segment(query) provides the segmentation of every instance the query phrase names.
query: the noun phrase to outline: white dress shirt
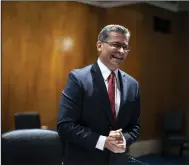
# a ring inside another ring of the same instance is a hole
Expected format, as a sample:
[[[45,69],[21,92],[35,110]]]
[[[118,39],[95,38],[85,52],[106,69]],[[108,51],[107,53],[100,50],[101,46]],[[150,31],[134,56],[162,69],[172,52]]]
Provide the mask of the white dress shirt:
[[[118,69],[114,71],[115,75],[115,80],[116,78],[115,85],[115,105],[116,117],[117,117],[119,110],[121,97],[120,94],[121,94],[120,89],[120,84],[118,76]],[[97,62],[102,74],[103,78],[104,78],[104,82],[106,86],[106,87],[108,91],[108,78],[112,71],[105,66],[101,61],[99,58],[98,58]],[[106,136],[103,136],[101,134],[96,145],[96,148],[100,150],[103,150],[104,149],[105,139],[106,141]],[[124,138],[123,137],[124,141],[124,144],[126,144],[126,142]]]

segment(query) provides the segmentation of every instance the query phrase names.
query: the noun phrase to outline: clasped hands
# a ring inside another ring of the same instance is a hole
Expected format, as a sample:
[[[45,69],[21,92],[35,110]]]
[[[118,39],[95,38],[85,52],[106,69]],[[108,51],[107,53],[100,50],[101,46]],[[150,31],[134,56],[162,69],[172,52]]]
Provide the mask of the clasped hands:
[[[118,129],[120,130],[110,131],[109,135],[106,139],[105,144],[105,148],[106,148],[114,153],[121,153],[125,152],[126,148],[126,142],[122,133],[122,129]]]

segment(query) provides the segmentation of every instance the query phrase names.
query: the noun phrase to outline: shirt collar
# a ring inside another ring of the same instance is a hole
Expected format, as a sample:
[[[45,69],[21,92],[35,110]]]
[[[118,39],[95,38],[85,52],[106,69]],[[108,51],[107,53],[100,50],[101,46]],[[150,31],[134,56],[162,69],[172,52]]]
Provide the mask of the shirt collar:
[[[111,73],[111,70],[104,65],[99,58],[98,58],[97,62],[101,71],[103,77],[105,81],[106,81]],[[118,70],[117,68],[114,72],[116,76],[116,79],[118,79]]]

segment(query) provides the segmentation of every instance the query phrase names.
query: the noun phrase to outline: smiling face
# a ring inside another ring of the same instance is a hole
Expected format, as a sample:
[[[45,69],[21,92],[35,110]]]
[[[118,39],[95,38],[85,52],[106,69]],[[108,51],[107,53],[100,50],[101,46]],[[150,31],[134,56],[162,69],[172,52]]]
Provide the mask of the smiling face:
[[[97,49],[99,52],[99,57],[102,62],[112,71],[118,69],[123,62],[126,58],[128,54],[128,44],[129,40],[127,36],[126,35],[119,32],[109,32],[109,33],[108,37],[106,41],[98,41],[97,44]]]

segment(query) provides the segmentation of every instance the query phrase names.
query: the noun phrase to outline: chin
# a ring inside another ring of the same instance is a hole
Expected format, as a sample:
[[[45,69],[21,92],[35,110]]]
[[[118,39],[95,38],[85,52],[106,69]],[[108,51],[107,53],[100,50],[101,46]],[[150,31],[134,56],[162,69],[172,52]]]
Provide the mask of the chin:
[[[111,68],[111,70],[115,70],[120,68],[118,67],[121,65],[113,65]]]
[[[113,62],[112,67],[117,68],[119,68],[121,64],[122,63],[114,63]]]

